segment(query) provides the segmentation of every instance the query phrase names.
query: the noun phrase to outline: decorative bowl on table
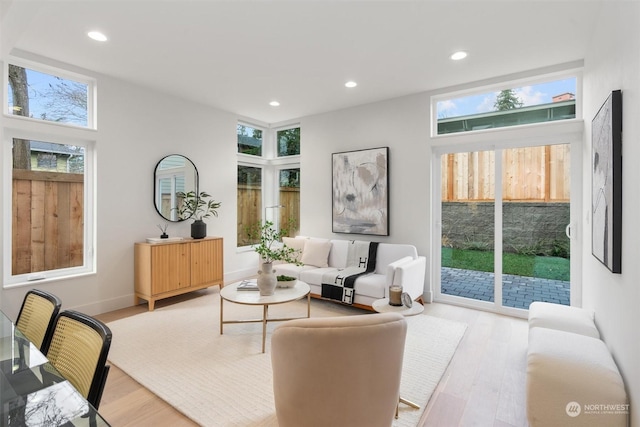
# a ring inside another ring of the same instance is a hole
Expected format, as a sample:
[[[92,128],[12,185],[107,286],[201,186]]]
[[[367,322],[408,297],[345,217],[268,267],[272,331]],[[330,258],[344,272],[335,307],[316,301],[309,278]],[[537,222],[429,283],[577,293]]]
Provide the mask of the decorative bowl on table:
[[[280,288],[290,288],[294,287],[297,283],[297,279],[295,277],[280,275],[278,276],[277,277],[277,287]]]

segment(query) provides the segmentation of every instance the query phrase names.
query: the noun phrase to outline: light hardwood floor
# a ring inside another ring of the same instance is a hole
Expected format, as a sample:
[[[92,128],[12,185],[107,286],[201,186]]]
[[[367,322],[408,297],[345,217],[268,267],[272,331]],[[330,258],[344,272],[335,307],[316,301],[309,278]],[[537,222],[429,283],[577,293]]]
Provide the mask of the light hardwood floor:
[[[421,419],[420,426],[429,427],[477,426],[486,427],[526,427],[525,395],[527,324],[525,320],[444,304],[435,303],[425,305],[425,314],[467,323],[468,328],[448,368],[433,395]],[[131,378],[124,372],[112,365],[101,403],[99,412],[115,427],[139,426],[169,427],[198,426]],[[147,310],[146,304],[96,316],[100,320],[107,322],[141,313]],[[194,296],[185,295],[157,302],[156,308],[171,304]]]

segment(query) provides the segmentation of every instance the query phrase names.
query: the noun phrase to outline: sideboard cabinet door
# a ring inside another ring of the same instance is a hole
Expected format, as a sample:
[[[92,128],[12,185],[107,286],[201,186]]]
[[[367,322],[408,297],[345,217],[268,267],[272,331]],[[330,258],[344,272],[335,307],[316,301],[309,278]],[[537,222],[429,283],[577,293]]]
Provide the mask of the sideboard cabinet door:
[[[209,283],[222,283],[223,279],[223,256],[222,239],[210,239],[191,243],[191,287],[197,287]]]

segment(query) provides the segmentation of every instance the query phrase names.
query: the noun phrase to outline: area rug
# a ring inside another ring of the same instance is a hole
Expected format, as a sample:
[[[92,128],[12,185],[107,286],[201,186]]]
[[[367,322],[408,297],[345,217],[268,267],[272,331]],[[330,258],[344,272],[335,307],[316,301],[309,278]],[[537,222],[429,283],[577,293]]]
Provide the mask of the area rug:
[[[270,334],[280,322],[268,323],[266,354],[261,353],[262,324],[228,324],[224,326],[224,334],[220,336],[220,300],[217,288],[196,292],[190,299],[109,323],[113,336],[109,360],[137,381],[201,426],[219,427],[278,426],[273,399],[270,354]],[[408,327],[401,387],[401,396],[420,405],[419,411],[401,403],[399,417],[394,423],[395,427],[416,426],[429,399],[450,361],[466,329],[464,324],[426,315],[407,316]],[[312,300],[311,316],[318,317],[364,314],[364,311],[326,301]],[[224,302],[225,319],[260,318],[261,308]],[[306,316],[306,304],[306,300],[269,307],[270,317]]]

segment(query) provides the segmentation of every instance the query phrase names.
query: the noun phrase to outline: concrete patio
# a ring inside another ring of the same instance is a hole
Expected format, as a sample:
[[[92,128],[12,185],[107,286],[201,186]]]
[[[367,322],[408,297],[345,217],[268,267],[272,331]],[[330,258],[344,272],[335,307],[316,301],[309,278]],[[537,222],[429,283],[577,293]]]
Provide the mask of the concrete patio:
[[[570,305],[570,285],[569,281],[563,281],[511,275],[505,274],[503,278],[503,306],[525,309],[534,301],[540,301],[566,305]],[[493,302],[494,273],[490,273],[470,270],[442,267],[441,272],[441,289],[443,294],[459,296],[473,299]]]

